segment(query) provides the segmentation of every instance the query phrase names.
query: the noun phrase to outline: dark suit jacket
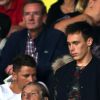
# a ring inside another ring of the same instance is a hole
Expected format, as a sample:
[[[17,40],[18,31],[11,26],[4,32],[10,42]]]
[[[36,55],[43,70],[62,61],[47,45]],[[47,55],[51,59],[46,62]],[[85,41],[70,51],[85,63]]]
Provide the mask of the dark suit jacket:
[[[61,32],[57,30],[49,28],[50,29],[44,29],[35,40],[38,53],[38,58],[39,56],[38,62],[37,69],[38,80],[45,81],[47,80],[49,73],[51,69],[51,65],[54,60],[55,59],[60,56],[66,54],[67,54],[67,53],[66,36]],[[27,35],[28,37],[27,32],[28,34],[27,29],[25,29],[23,30],[12,34],[8,40],[2,52],[2,53],[0,61],[0,74],[1,82],[4,77],[4,74],[5,76],[4,71],[7,66],[7,65],[11,64],[12,59],[19,54],[21,54],[25,53],[26,44],[27,40]]]

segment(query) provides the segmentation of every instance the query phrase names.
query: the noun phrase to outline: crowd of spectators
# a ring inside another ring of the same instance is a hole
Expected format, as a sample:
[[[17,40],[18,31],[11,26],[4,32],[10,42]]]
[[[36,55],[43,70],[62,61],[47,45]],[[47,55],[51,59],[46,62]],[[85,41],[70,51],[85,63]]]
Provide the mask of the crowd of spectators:
[[[93,84],[89,86],[93,86],[95,91],[90,93],[94,93],[93,98],[86,94],[82,88],[79,90],[81,97],[75,97],[79,99],[73,99],[78,100],[88,100],[91,98],[91,100],[99,100],[100,88],[98,78],[95,84],[94,80],[96,79],[91,77],[98,77],[99,73],[99,68],[98,68],[100,64],[98,63],[100,56],[100,4],[100,0],[58,0],[56,3],[52,4],[47,14],[46,8],[42,0],[2,0],[0,3],[0,47],[2,40],[4,40],[3,45],[0,49],[0,84],[2,84],[4,79],[10,75],[12,76],[11,79],[12,81],[6,85],[7,84],[0,85],[0,87],[5,89],[3,92],[0,90],[3,95],[2,98],[6,95],[5,93],[6,88],[10,91],[11,97],[13,100],[21,100],[21,91],[22,93],[22,100],[32,100],[32,98],[39,100],[60,100],[64,98],[63,100],[71,100],[74,98],[69,97],[69,93],[70,89],[63,86],[63,81],[71,83],[70,80],[75,79],[69,74],[76,71],[69,68],[64,67],[67,71],[63,70],[63,65],[68,66],[72,65],[72,68],[77,67],[83,62],[88,65],[82,65],[82,72],[83,68],[85,70],[83,67],[89,65],[92,69],[92,60],[94,65],[93,69],[88,73],[91,78]],[[18,55],[24,55],[21,59],[25,57],[32,57],[36,67],[36,71],[35,75],[38,81],[44,82],[47,86],[50,92],[49,96],[40,95],[39,91],[46,92],[43,88],[39,83],[29,83],[34,80],[29,75],[32,71],[27,69],[26,75],[24,72],[27,66],[30,67],[34,65],[30,65],[32,64],[27,65],[28,61],[24,62],[19,60],[15,63],[19,63],[17,64],[18,70],[13,68],[17,66],[13,64],[13,59]],[[59,58],[61,59],[56,62],[58,62],[57,67],[60,65],[61,68],[57,68],[55,72],[53,67],[54,61]],[[92,33],[93,37],[85,35],[82,35],[86,32]],[[67,59],[63,62],[62,56],[66,55]],[[95,76],[91,75],[94,68]],[[61,82],[57,82],[56,77],[57,75],[58,80],[62,80]],[[84,46],[82,50],[79,49],[81,45]],[[94,60],[98,66],[95,68]],[[34,87],[36,90],[36,92],[31,88],[29,87]],[[78,59],[76,56],[81,52]],[[91,91],[89,90],[92,89],[87,87],[87,91]],[[84,99],[84,95],[89,96]],[[82,38],[79,42],[78,37]],[[29,89],[30,93],[28,93],[27,86]],[[86,62],[83,58],[88,59]],[[87,86],[92,83],[88,82]],[[15,94],[18,99],[14,98]],[[27,96],[23,91],[27,92]],[[77,64],[73,64],[74,61]],[[14,78],[16,75],[16,81]],[[80,81],[79,83],[85,83]],[[94,85],[98,85],[95,88]],[[32,90],[34,95],[32,96]],[[87,29],[89,25],[89,30]],[[93,31],[90,31],[90,27],[91,29]],[[82,36],[79,35],[80,32]],[[62,88],[62,93],[60,91]],[[75,35],[75,38],[72,37]],[[96,57],[96,60],[93,59]],[[77,25],[81,25],[80,27]],[[77,52],[74,50],[78,50]],[[22,86],[20,90],[21,84]],[[26,80],[23,79],[26,78]],[[66,94],[63,93],[66,92]]]

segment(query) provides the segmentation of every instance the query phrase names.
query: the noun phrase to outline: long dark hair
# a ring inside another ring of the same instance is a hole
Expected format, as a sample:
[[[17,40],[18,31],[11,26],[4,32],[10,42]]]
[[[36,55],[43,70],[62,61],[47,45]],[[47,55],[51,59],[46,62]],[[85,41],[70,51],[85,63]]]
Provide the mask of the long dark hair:
[[[62,4],[64,3],[64,0],[58,0],[57,3],[61,5]],[[78,0],[75,0],[75,4],[77,4]]]

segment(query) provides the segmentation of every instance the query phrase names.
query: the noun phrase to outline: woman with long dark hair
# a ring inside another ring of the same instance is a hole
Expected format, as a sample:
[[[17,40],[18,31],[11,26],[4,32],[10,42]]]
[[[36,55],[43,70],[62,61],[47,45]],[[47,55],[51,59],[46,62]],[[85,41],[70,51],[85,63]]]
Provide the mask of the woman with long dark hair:
[[[48,26],[53,24],[59,21],[64,18],[68,18],[78,15],[79,13],[75,11],[76,6],[79,0],[59,0],[54,4],[52,5],[48,12],[47,20],[46,23]]]

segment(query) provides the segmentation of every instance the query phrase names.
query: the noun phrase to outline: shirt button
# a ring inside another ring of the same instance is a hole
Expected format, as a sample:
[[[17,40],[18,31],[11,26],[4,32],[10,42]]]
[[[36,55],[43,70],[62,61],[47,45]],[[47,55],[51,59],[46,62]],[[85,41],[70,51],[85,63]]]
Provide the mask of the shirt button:
[[[81,90],[83,87],[84,86],[81,86]]]
[[[49,52],[46,50],[43,52],[46,54]]]

